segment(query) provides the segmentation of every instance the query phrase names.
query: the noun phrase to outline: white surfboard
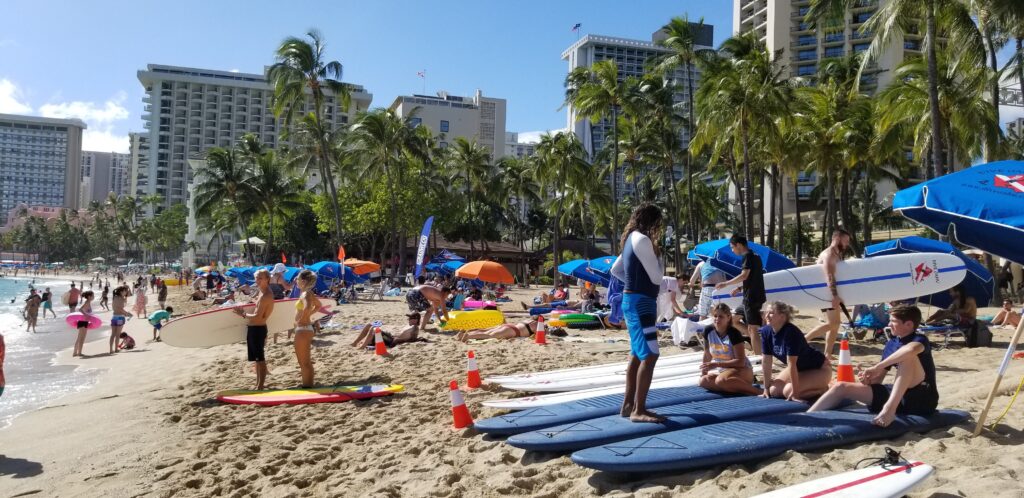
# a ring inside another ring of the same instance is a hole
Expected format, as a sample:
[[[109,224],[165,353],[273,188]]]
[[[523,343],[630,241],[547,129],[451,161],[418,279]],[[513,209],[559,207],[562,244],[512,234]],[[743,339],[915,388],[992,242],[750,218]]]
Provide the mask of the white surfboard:
[[[612,363],[590,366],[511,375],[490,377],[484,379],[485,382],[498,384],[513,383],[526,383],[536,381],[543,381],[597,376],[622,370],[627,366],[627,362]],[[662,366],[700,362],[703,357],[703,352],[697,352],[666,356],[659,357],[657,365]]]
[[[846,306],[879,303],[925,296],[950,289],[962,281],[966,274],[966,267],[961,259],[951,254],[937,253],[913,253],[849,260],[838,263],[836,268],[837,290],[840,298]],[[767,302],[781,301],[801,309],[831,308],[831,293],[828,288],[822,264],[809,266],[766,273],[764,277]],[[738,286],[716,290],[713,299],[725,303],[734,308],[742,303],[742,293],[732,297],[730,292]]]
[[[246,340],[246,320],[233,311],[240,308],[250,312],[256,304],[250,303],[205,311],[173,319],[163,326],[160,332],[161,340],[168,345],[177,347],[200,348],[242,342]],[[274,309],[267,324],[269,334],[283,332],[293,328],[297,298],[275,300]],[[332,310],[336,303],[333,299],[320,298],[321,306],[328,311]],[[314,319],[323,315],[319,312],[314,315]]]
[[[806,498],[811,497],[834,498],[893,498],[902,496],[932,474],[934,470],[932,466],[919,462],[902,462],[898,465],[872,466],[811,481],[759,495],[754,498]]]
[[[626,377],[626,372],[624,368],[616,371],[600,375],[568,379],[553,379],[527,382],[523,383],[503,383],[502,387],[508,389],[531,392],[558,392],[573,391],[621,385],[625,385]],[[656,380],[687,375],[700,375],[700,362],[695,362],[676,365],[661,365],[660,360],[654,370],[652,379]],[[753,357],[749,359],[753,365],[760,365],[761,357]]]
[[[520,410],[552,405],[571,401],[575,401],[613,394],[620,394],[625,392],[625,384],[615,386],[531,396],[518,398],[486,400],[481,403],[487,407],[510,410]],[[699,384],[700,374],[690,374],[681,376],[656,380],[651,383],[650,389],[695,386]]]

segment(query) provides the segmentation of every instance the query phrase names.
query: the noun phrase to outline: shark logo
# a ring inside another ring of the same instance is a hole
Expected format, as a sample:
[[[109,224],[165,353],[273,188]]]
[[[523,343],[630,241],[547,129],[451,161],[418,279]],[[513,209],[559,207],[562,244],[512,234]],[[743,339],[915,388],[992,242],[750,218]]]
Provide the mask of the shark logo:
[[[913,280],[915,284],[921,282],[934,272],[932,268],[927,266],[925,263],[921,263],[914,268],[914,275]]]
[[[994,186],[1003,188],[1007,188],[1018,193],[1024,193],[1024,174],[1017,175],[995,175]]]

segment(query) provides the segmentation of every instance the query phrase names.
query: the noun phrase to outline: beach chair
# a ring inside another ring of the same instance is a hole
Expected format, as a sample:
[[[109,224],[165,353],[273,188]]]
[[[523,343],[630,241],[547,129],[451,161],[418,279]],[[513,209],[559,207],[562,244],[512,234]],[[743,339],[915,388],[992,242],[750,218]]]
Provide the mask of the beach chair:
[[[380,283],[371,290],[365,300],[371,300],[375,299],[381,301],[384,299],[384,293],[386,290],[386,281],[382,279]]]

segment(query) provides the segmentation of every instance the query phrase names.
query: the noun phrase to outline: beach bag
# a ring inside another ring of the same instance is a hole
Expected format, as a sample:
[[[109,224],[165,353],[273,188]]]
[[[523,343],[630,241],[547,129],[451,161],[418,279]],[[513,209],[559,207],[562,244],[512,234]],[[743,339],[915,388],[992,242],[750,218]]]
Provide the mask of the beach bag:
[[[985,323],[978,320],[975,320],[970,328],[966,331],[965,338],[966,346],[971,348],[978,347],[991,347],[993,336],[991,331]]]

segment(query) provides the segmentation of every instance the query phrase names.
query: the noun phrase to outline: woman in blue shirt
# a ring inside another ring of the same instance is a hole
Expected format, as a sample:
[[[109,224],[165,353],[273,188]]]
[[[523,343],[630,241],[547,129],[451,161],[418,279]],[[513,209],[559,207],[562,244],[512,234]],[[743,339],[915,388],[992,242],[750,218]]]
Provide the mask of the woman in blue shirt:
[[[777,301],[770,305],[768,313],[768,324],[760,329],[762,345],[762,366],[764,378],[764,387],[763,396],[801,401],[819,396],[828,390],[828,385],[832,375],[830,363],[822,353],[810,347],[801,331],[791,323],[792,309],[789,305]],[[775,379],[772,375],[773,359],[778,359],[784,367]]]
[[[621,415],[627,416],[634,422],[660,423],[664,418],[646,409],[646,399],[659,353],[656,324],[657,314],[657,297],[664,272],[659,260],[659,251],[654,242],[660,238],[662,226],[662,212],[657,206],[644,204],[634,210],[624,230],[622,241],[622,253],[616,260],[611,271],[613,275],[624,283],[622,310],[629,334],[631,355],[626,374],[626,390]]]

